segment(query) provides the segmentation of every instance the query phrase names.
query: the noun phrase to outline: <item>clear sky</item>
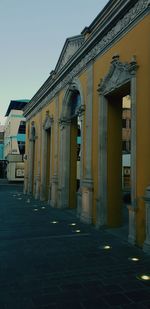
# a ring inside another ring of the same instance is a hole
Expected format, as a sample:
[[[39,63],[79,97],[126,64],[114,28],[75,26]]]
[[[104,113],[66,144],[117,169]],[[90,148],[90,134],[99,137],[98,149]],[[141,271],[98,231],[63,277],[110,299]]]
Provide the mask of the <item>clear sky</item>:
[[[109,0],[0,0],[0,123],[4,122],[3,118],[11,99],[31,99],[39,88],[49,76],[50,71],[54,69],[66,39],[68,37],[80,34],[84,27],[89,25],[98,14],[108,1]]]

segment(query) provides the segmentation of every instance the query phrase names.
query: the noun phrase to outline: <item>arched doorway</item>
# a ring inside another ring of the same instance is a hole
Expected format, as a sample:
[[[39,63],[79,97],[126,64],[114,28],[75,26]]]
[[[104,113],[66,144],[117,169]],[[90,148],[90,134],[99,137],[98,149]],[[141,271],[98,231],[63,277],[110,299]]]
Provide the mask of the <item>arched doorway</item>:
[[[58,191],[59,193],[58,206],[61,208],[77,208],[77,211],[80,212],[81,204],[81,194],[82,172],[82,150],[83,132],[83,128],[82,124],[83,120],[84,109],[82,92],[78,84],[78,83],[73,82],[69,87],[64,98],[61,117],[60,118],[60,166],[60,172],[59,187]]]
[[[135,222],[136,210],[136,75],[137,65],[134,56],[130,63],[120,63],[118,55],[115,55],[112,60],[109,72],[100,83],[98,90],[100,95],[99,120],[99,168],[98,173],[99,189],[98,196],[97,219],[97,225],[106,225],[110,227],[119,227],[122,223],[122,98],[125,96],[130,94],[131,98],[131,202],[128,208],[129,210],[129,227],[128,240],[133,243],[135,242],[136,234]]]

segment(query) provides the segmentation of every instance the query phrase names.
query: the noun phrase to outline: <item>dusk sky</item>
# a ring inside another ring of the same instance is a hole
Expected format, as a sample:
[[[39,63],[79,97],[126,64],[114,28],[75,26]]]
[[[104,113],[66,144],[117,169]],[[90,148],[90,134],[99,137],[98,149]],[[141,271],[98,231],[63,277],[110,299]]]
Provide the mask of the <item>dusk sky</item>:
[[[3,118],[11,99],[31,99],[36,92],[48,77],[51,70],[55,69],[55,67],[64,44],[67,37],[69,37],[80,34],[84,27],[89,25],[107,3],[107,0],[33,0],[0,0],[0,87],[0,123],[4,122]]]

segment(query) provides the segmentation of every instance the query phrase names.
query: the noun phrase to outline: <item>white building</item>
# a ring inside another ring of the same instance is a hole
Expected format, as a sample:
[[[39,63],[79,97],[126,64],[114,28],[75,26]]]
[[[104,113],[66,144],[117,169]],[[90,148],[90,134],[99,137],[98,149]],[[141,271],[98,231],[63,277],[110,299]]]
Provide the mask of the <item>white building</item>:
[[[25,106],[29,101],[30,100],[11,100],[9,105],[5,116],[7,117],[5,125],[4,134],[4,157],[7,161],[8,162],[7,169],[7,179],[10,181],[22,181],[24,178],[24,165],[23,156],[25,152],[25,127],[26,129],[25,122],[26,120],[23,115],[23,109]]]

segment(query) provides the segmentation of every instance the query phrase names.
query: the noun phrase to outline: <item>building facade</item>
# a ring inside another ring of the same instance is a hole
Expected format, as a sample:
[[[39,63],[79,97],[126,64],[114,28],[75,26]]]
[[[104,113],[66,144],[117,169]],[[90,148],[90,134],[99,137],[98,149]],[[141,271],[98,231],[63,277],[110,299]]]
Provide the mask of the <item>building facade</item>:
[[[27,119],[26,133],[27,137],[26,144],[26,158],[24,192],[33,195],[37,198],[48,201],[52,207],[63,208],[76,208],[77,215],[82,221],[96,226],[119,227],[123,221],[122,185],[122,115],[124,98],[130,96],[131,106],[131,202],[128,206],[128,239],[130,243],[144,246],[148,252],[150,247],[149,236],[150,223],[146,211],[144,199],[145,191],[150,182],[150,167],[149,163],[150,151],[149,133],[150,129],[149,115],[150,111],[150,92],[149,88],[150,80],[149,68],[150,64],[150,43],[149,39],[150,19],[150,5],[149,0],[111,0],[88,27],[83,30],[80,35],[67,39],[62,50],[55,69],[27,105],[23,114]]]
[[[25,151],[25,139],[26,121],[25,117],[23,115],[23,109],[25,106],[29,101],[30,100],[11,100],[9,105],[5,116],[7,117],[5,125],[4,134],[4,159],[7,160],[7,179],[10,181],[23,181],[24,177],[24,158],[23,158]]]
[[[5,160],[4,159],[4,126],[2,125],[0,125],[0,178],[6,178],[6,166],[7,164]]]
[[[3,155],[4,157],[3,151],[4,153],[4,126],[2,125],[0,125],[0,160],[3,160]]]

